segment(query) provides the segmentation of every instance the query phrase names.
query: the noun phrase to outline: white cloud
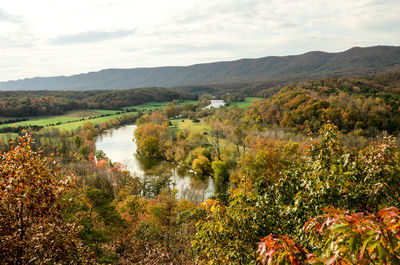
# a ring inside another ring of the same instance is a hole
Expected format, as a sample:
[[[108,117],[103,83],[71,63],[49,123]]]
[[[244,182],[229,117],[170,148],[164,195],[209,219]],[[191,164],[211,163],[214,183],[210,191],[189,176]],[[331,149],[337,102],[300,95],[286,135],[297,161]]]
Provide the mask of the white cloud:
[[[205,62],[274,55],[298,54],[313,50],[334,51],[341,51],[353,46],[390,45],[400,45],[400,6],[397,0],[339,0],[333,1],[311,0],[296,1],[288,0],[211,0],[207,1],[193,0],[180,1],[176,0],[71,0],[67,1],[51,0],[16,0],[3,3],[0,12],[0,80],[5,80],[36,76],[67,75],[109,68],[119,68],[146,67],[166,65],[186,65]]]
[[[113,31],[92,31],[82,32],[74,34],[60,36],[51,40],[51,44],[66,45],[80,43],[90,43],[104,41],[114,39],[123,38],[129,36],[130,36],[135,32],[132,30],[115,30]]]

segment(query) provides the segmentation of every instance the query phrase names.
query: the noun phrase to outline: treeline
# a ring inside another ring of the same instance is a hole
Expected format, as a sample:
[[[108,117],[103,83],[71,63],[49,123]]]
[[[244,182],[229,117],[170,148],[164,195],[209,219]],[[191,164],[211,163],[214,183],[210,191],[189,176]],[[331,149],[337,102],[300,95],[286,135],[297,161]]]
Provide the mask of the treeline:
[[[396,264],[399,256],[400,228],[399,195],[400,179],[398,147],[394,143],[392,137],[382,138],[361,150],[347,149],[339,139],[340,133],[333,124],[325,124],[321,128],[322,139],[304,147],[295,143],[270,139],[264,139],[259,135],[258,140],[238,162],[236,169],[231,171],[229,179],[230,185],[228,200],[207,200],[203,205],[207,212],[207,216],[199,221],[192,245],[196,252],[197,264]]]
[[[49,263],[72,264],[258,264],[262,263],[279,264],[397,264],[400,258],[400,178],[400,158],[394,137],[381,137],[362,148],[349,147],[343,141],[338,126],[323,121],[319,131],[310,139],[303,137],[288,139],[277,137],[265,129],[272,124],[254,122],[249,115],[259,103],[247,110],[236,107],[211,110],[202,109],[209,99],[205,95],[199,104],[177,105],[171,103],[164,110],[143,114],[126,114],[96,126],[88,122],[78,130],[69,132],[55,128],[48,128],[32,133],[33,142],[21,137],[21,145],[0,142],[2,151],[11,150],[0,154],[0,211],[5,214],[0,215],[0,259],[10,263],[29,261],[34,264]],[[215,196],[201,204],[176,199],[176,192],[170,187],[172,171],[161,163],[156,165],[150,178],[140,178],[130,175],[123,166],[110,160],[101,152],[95,152],[94,140],[105,129],[135,121],[138,126],[135,132],[139,155],[164,160],[192,170],[196,178],[212,176],[217,184]],[[374,80],[367,80],[358,86],[360,91],[345,93],[350,97],[378,98],[385,102],[384,91],[395,96],[396,86],[387,84],[379,87],[361,85]],[[171,124],[169,118],[190,117],[204,125],[204,132],[196,129],[180,130]],[[315,90],[301,88],[324,99],[320,81],[315,81]],[[66,172],[56,174],[58,166],[49,160],[48,156],[61,163]],[[331,83],[341,84],[337,96],[345,91],[342,78]],[[71,172],[75,173],[81,178],[71,177]],[[353,90],[355,80],[348,87]],[[41,153],[34,152],[39,148],[43,149]],[[328,98],[336,93],[328,92]],[[45,249],[53,250],[46,255]]]
[[[188,100],[193,100],[198,99],[196,95],[184,92],[174,91],[170,89],[160,88],[142,88],[138,89],[117,90],[107,91],[0,91],[0,116],[7,117],[26,117],[37,116],[58,115],[72,110],[83,109],[110,109],[117,110],[127,106],[138,105],[153,101],[160,102],[171,101],[175,99]]]
[[[228,109],[220,109],[202,118],[211,127],[207,134],[194,131],[178,131],[168,126],[167,117],[158,111],[137,120],[138,126],[135,135],[140,155],[162,158],[193,170],[197,176],[212,176],[217,184],[227,184],[228,189],[221,189],[217,186],[215,196],[201,205],[206,211],[205,216],[199,216],[195,233],[191,240],[194,257],[190,264],[261,264],[297,264],[355,264],[394,264],[400,255],[398,247],[400,243],[399,179],[400,157],[393,137],[383,137],[361,149],[346,146],[337,127],[326,121],[321,127],[316,141],[305,139],[299,142],[274,139],[265,134],[264,128],[248,127],[246,120],[246,111],[235,107]]]
[[[13,123],[18,122],[25,121],[29,120],[26,118],[19,118],[15,119],[9,119],[0,121],[0,125],[5,124]]]
[[[34,130],[36,131],[41,129],[45,126],[33,125],[29,125],[27,126],[8,127],[4,127],[0,128],[0,133],[21,133],[23,131],[30,130]]]
[[[285,264],[395,264],[399,258],[400,226],[400,191],[400,157],[393,137],[380,138],[363,149],[348,148],[342,141],[337,126],[330,123],[322,124],[318,140],[303,139],[297,142],[269,137],[263,127],[250,127],[246,117],[246,110],[236,107],[205,111],[195,105],[185,107],[171,103],[164,110],[145,114],[126,114],[96,126],[87,121],[79,130],[69,132],[55,128],[47,128],[32,134],[34,141],[21,137],[20,145],[3,142],[0,149],[10,151],[0,154],[0,211],[5,214],[0,215],[0,259],[8,263],[23,263],[30,260],[32,264],[50,263],[71,264],[257,264],[264,263]],[[196,178],[212,176],[217,184],[215,196],[201,204],[176,199],[176,191],[171,188],[171,168],[162,168],[162,163],[155,166],[151,178],[139,178],[130,174],[123,166],[108,159],[103,152],[95,151],[94,140],[105,129],[136,121],[138,126],[135,135],[140,155],[165,160],[193,170]],[[178,115],[192,115],[206,127],[205,131],[179,130],[167,120]],[[207,97],[202,97],[202,105],[207,104]],[[58,166],[47,156],[63,164]],[[47,254],[46,249],[53,250]]]
[[[11,150],[0,154],[0,180],[9,179],[7,187],[1,184],[0,210],[10,215],[0,215],[0,242],[0,259],[8,263],[15,263],[19,260],[25,261],[32,260],[31,264],[41,264],[45,262],[64,264],[190,264],[193,259],[190,241],[195,231],[195,224],[206,212],[197,204],[184,200],[177,200],[169,188],[169,180],[162,182],[159,176],[143,179],[132,176],[123,166],[108,159],[103,152],[96,152],[94,143],[97,136],[106,129],[134,122],[141,114],[125,114],[98,125],[94,125],[90,122],[85,123],[79,130],[67,131],[56,128],[46,128],[38,132],[31,131],[32,140],[25,137],[20,137],[20,144],[0,141],[0,150]],[[22,163],[27,170],[13,175],[11,168]],[[13,204],[22,202],[16,210],[10,208],[8,202]],[[42,255],[45,248],[56,249],[47,255]],[[46,203],[50,201],[57,207],[49,208]],[[20,222],[13,217],[26,216]],[[18,235],[18,244],[14,244],[14,235]],[[19,225],[25,226],[20,234]],[[40,199],[40,207],[35,206]],[[33,240],[37,240],[36,244],[30,244]],[[36,190],[49,190],[43,193]],[[60,162],[62,167],[53,162]],[[69,233],[64,231],[69,226]],[[36,248],[42,251],[35,252]]]
[[[345,133],[352,132],[357,135],[372,136],[384,131],[397,135],[400,130],[400,74],[394,73],[361,79],[345,78],[332,78],[316,80],[292,84],[287,86],[270,98],[258,102],[247,111],[246,116],[249,126],[260,128],[275,126],[293,129],[297,131],[308,133],[317,133],[324,122],[329,120]]]
[[[260,97],[268,97],[279,91],[283,84],[289,83],[289,81],[275,80],[277,81],[258,81],[254,82],[234,83],[214,84],[204,85],[175,87],[174,90],[182,92],[190,93],[195,94],[199,96],[205,94],[210,94],[218,96],[221,96],[228,93],[235,93],[243,97],[257,96]]]

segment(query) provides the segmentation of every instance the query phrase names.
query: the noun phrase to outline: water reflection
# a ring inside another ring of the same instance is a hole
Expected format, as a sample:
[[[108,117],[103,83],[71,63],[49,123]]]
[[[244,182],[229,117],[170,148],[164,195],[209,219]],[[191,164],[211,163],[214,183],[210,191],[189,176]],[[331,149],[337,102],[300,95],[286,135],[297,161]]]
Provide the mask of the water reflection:
[[[137,154],[137,148],[136,144],[133,140],[133,133],[137,126],[135,125],[129,125],[123,127],[107,130],[96,140],[96,149],[101,150],[114,162],[119,162],[125,165],[132,175],[137,175],[142,181],[143,189],[150,194],[142,194],[148,196],[159,193],[164,187],[169,187],[177,190],[177,198],[187,199],[195,202],[199,202],[203,201],[211,196],[215,193],[215,183],[211,177],[206,177],[200,178],[187,171],[185,168],[180,168],[173,164],[163,161],[145,158]]]

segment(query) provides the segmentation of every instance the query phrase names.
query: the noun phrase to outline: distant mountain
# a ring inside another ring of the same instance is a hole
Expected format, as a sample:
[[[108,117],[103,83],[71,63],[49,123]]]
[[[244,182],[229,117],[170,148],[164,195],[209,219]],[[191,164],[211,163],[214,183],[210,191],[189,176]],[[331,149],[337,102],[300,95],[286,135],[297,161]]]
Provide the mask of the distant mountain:
[[[335,53],[329,53],[317,51],[293,56],[273,56],[256,59],[244,59],[232,61],[198,64],[190,66],[143,68],[121,69],[109,69],[70,76],[46,77],[39,77],[13,81],[0,82],[0,90],[89,90],[118,89],[148,87],[170,87],[215,84],[228,84],[264,81],[279,81],[302,80],[324,77],[339,76],[353,76],[371,74],[391,70],[400,70],[400,46],[375,46],[364,48],[355,47],[343,52]]]

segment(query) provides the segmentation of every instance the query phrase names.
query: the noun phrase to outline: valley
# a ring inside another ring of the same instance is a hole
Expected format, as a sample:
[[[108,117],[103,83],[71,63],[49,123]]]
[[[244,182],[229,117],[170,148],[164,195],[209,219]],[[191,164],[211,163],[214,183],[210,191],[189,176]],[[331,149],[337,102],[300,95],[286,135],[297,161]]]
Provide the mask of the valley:
[[[150,88],[98,92],[64,91],[30,91],[25,93],[3,92],[0,123],[1,175],[4,180],[2,198],[17,204],[27,196],[40,200],[54,200],[56,209],[42,203],[47,224],[63,229],[66,224],[77,224],[66,234],[50,234],[60,242],[81,242],[68,246],[67,259],[91,264],[139,264],[144,260],[149,264],[257,264],[267,257],[272,244],[279,246],[274,257],[311,263],[315,257],[321,260],[332,259],[332,252],[342,240],[328,247],[324,244],[333,237],[343,240],[357,240],[360,247],[375,238],[370,253],[378,253],[378,245],[386,251],[396,246],[398,238],[393,234],[394,241],[383,243],[378,225],[386,234],[396,230],[382,216],[394,223],[398,219],[400,172],[399,140],[400,130],[400,74],[396,71],[362,77],[334,77],[293,82],[273,87],[259,85],[255,91],[225,93],[226,87],[213,94]],[[5,224],[14,224],[10,208],[3,208],[8,214],[0,216]],[[346,243],[340,247],[352,255],[360,249]],[[378,255],[363,258],[363,262],[384,260]],[[23,211],[36,211],[34,201],[24,201],[31,206]],[[28,225],[35,221],[34,212],[26,216]],[[359,225],[364,232],[351,239]],[[361,261],[359,256],[352,256],[353,261]],[[347,228],[338,232],[338,226]],[[322,253],[321,248],[329,249]]]
[[[1,2],[0,11],[0,265],[378,265],[400,265],[400,0],[319,1],[311,0],[224,0],[202,1],[155,0],[137,1],[83,0],[78,1],[21,0]]]

